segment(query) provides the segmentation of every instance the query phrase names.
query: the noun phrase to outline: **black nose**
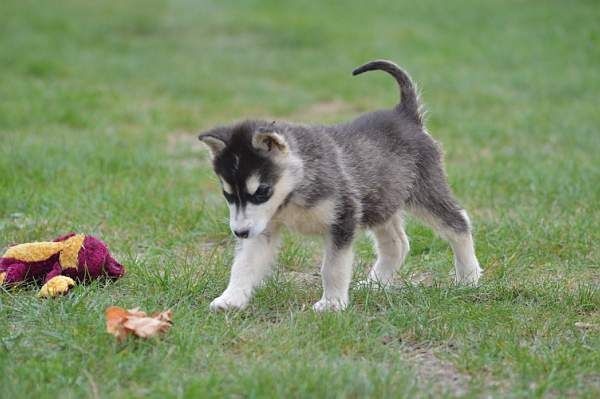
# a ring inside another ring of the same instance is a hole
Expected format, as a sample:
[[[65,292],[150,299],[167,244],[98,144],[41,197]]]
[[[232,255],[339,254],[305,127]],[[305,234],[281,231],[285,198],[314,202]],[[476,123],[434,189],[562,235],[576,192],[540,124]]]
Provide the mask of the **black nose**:
[[[233,233],[238,237],[243,239],[248,238],[249,234],[249,230],[237,230]]]

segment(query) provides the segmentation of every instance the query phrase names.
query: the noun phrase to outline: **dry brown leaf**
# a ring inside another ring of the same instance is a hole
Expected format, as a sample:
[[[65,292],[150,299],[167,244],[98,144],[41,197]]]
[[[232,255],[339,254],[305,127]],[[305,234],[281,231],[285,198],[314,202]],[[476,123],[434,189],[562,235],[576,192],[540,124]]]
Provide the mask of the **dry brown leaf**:
[[[105,310],[107,332],[113,335],[120,341],[124,340],[129,334],[144,338],[149,338],[168,331],[172,324],[172,311],[169,310],[153,314],[152,316],[149,316],[138,308],[127,310],[115,306],[111,306]]]
[[[129,314],[125,309],[116,306],[112,306],[107,308],[105,312],[106,320],[106,326],[107,332],[113,335],[120,341],[124,340],[128,333],[123,325],[124,322],[126,321]]]
[[[147,316],[146,312],[141,311],[139,307],[138,307],[131,309],[127,310],[130,316],[142,317],[146,317]]]
[[[149,317],[129,317],[124,324],[125,328],[131,331],[136,335],[143,338],[148,338],[158,334],[165,332],[170,328],[171,324],[160,320]]]
[[[153,317],[159,320],[167,322],[172,324],[172,312],[170,309],[162,312],[153,314],[152,317]]]

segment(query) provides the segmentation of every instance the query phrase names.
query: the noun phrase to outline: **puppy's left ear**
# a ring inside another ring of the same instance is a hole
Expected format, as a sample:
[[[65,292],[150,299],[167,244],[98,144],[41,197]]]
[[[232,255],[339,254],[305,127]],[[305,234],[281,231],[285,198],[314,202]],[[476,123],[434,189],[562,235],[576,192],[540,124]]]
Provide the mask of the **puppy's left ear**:
[[[267,152],[273,154],[287,154],[289,148],[287,142],[284,137],[280,134],[272,130],[262,129],[255,133],[252,139],[252,143],[253,147],[259,150]]]

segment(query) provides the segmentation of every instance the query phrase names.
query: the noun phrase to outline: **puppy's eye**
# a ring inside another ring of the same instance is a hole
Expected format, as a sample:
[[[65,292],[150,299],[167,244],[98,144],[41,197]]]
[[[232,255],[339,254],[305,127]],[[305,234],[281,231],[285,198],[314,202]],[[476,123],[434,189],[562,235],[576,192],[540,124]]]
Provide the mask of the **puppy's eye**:
[[[256,196],[265,196],[270,194],[271,188],[269,185],[260,185],[254,194]]]
[[[272,189],[271,185],[261,184],[256,191],[251,197],[251,201],[255,203],[260,203],[265,202],[269,199],[272,194]]]

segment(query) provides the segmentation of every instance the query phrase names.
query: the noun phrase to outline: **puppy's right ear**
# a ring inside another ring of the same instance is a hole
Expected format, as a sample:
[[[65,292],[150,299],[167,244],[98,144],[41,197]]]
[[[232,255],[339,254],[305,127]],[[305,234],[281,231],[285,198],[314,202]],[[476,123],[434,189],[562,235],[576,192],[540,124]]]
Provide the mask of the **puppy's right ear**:
[[[211,152],[212,156],[215,157],[224,149],[226,145],[225,142],[220,139],[213,136],[203,134],[199,136],[199,140],[203,142],[207,146]]]
[[[220,154],[226,146],[225,135],[219,128],[213,129],[206,132],[201,133],[197,138],[204,143],[209,149],[213,158]]]

